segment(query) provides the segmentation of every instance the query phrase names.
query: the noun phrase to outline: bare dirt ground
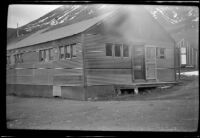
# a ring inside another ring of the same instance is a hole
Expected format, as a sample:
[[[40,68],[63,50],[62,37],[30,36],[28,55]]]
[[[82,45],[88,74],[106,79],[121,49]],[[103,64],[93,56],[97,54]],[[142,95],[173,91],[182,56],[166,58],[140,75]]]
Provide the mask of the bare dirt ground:
[[[191,77],[185,77],[183,83],[168,89],[162,90],[157,89],[150,92],[144,92],[138,95],[128,95],[115,97],[93,101],[77,101],[55,98],[30,98],[11,96],[7,96],[7,127],[10,129],[31,129],[76,130],[103,130],[126,131],[196,131],[198,126],[199,93],[198,78],[193,76]]]

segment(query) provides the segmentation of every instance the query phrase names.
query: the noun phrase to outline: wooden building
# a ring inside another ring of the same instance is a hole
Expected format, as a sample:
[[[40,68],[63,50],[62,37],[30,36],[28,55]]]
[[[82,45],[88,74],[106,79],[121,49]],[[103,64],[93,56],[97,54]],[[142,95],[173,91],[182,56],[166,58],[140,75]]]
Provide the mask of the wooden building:
[[[116,90],[127,88],[135,88],[136,93],[138,87],[145,87],[156,86],[175,82],[176,78],[175,59],[175,42],[172,38],[150,14],[146,9],[141,6],[126,6],[109,13],[90,19],[49,31],[41,30],[31,35],[16,43],[11,44],[7,46],[7,93],[14,93],[18,95],[41,96],[48,97],[59,96],[67,98],[85,100],[98,96],[115,94]]]
[[[180,40],[177,44],[177,46],[180,50],[180,61],[181,67],[190,67],[198,69],[198,64],[199,60],[198,62],[199,57],[198,54],[198,50],[195,46],[191,45],[189,41],[188,41],[183,38],[183,39]]]

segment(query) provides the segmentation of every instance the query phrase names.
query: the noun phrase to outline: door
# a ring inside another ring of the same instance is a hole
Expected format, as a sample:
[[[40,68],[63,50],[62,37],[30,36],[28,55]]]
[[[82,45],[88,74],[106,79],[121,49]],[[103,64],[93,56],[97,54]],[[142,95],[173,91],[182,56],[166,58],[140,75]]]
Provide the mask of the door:
[[[156,63],[156,47],[152,46],[146,46],[145,53],[145,61],[146,73],[146,77],[147,81],[149,79],[155,79],[157,78]]]
[[[132,61],[132,65],[133,77],[134,75],[133,80],[144,80],[145,78],[145,69],[144,54],[144,46],[142,45],[138,45],[140,46],[134,46],[132,50],[133,50]]]

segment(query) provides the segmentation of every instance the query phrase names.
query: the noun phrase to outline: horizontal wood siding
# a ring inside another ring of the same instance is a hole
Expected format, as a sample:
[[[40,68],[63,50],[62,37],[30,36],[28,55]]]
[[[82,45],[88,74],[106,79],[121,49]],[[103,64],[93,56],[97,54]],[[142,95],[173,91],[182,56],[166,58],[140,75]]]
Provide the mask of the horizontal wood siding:
[[[122,58],[120,57],[109,57],[105,55],[105,43],[123,43],[125,41],[118,39],[120,41],[116,42],[116,39],[117,38],[103,36],[101,35],[85,35],[84,43],[85,49],[85,60],[87,84],[88,86],[97,85],[119,84],[123,84],[132,83],[131,64],[131,56],[127,57]]]
[[[165,81],[163,82],[171,81],[175,81],[175,75],[174,77],[175,72],[174,74],[174,69],[158,69],[157,72],[157,77],[159,81]]]
[[[166,51],[165,55],[166,53],[166,58],[165,59],[155,58],[157,59],[156,63],[157,61],[157,67],[160,68],[174,68],[174,48],[172,48],[166,47],[165,53]]]
[[[59,85],[73,85],[71,84],[78,85],[82,85],[82,68],[83,64],[82,59],[82,48],[80,44],[80,35],[76,35],[74,36],[54,41],[36,45],[22,48],[17,50],[22,51],[28,51],[23,54],[23,63],[7,66],[7,83],[10,84],[28,84],[47,85],[54,85],[52,84]],[[56,48],[58,50],[58,48],[58,47],[62,45],[72,44],[74,43],[78,43],[77,52],[77,57],[73,57],[72,59],[60,60],[58,54],[59,53],[57,50],[57,53],[54,60],[46,62],[39,62],[39,49],[44,49],[52,47]]]
[[[128,42],[119,37],[115,36],[106,35],[104,36],[99,34],[97,35],[93,35],[89,34],[91,35],[85,35],[84,45],[85,47],[85,60],[87,79],[87,85],[98,85],[119,84],[135,84],[132,80],[132,72],[131,57],[132,53],[131,48],[132,47],[139,44],[146,45],[152,45],[158,47],[162,47],[166,48],[166,59],[157,59],[157,68],[163,68],[165,69],[172,68],[166,75],[169,75],[160,79],[161,75],[159,70],[158,73],[159,73],[158,78],[160,81],[173,81],[174,79],[174,70],[173,72],[174,64],[174,60],[173,43],[159,42],[144,40],[136,41]],[[111,56],[111,57],[105,55],[105,43],[114,43],[125,44],[129,45],[129,57],[115,57]]]
[[[56,75],[58,76],[54,76],[54,80],[52,81],[54,81],[54,85],[62,85],[69,84],[80,85],[82,83],[83,79],[81,75]]]
[[[87,83],[89,86],[92,85],[100,85],[115,84],[132,84],[131,79],[132,78],[130,74],[125,74],[115,75],[111,75],[100,74],[96,75],[87,75]]]
[[[166,58],[164,59],[156,58],[157,60],[156,59],[157,65],[157,79],[160,81],[175,81],[174,64],[175,60],[174,59],[174,48],[172,47],[165,47],[166,49],[165,54]]]
[[[112,38],[110,38],[110,39],[100,35],[86,35],[84,40],[85,52],[85,60],[86,68],[114,68],[119,69],[123,68],[128,69],[126,68],[130,69],[131,67],[131,58],[129,57],[124,58],[118,57],[110,57],[105,55],[105,43],[114,42],[112,43],[117,42]],[[117,43],[123,43],[123,41],[119,42]]]

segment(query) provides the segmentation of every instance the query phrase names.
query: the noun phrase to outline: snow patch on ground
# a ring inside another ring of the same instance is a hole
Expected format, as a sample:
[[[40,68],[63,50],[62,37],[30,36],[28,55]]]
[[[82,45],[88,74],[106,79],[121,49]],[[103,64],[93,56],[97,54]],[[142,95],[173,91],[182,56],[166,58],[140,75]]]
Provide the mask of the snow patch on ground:
[[[199,75],[199,72],[197,71],[192,71],[190,72],[182,72],[181,75],[190,76],[194,75],[197,76]]]

